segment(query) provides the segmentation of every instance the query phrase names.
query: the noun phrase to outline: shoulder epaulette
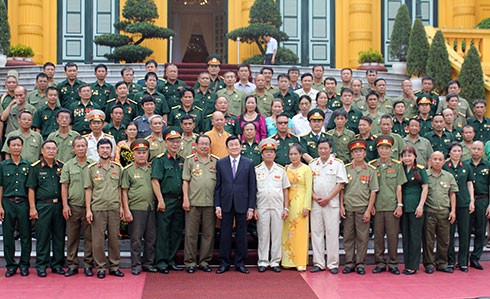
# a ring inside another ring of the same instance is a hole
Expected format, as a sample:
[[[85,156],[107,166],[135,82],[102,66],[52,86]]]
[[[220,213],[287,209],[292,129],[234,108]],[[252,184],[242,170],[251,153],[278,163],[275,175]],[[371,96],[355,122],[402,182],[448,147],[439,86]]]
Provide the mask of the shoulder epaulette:
[[[141,118],[143,116],[138,116],[134,118],[133,121],[134,121]]]
[[[40,163],[40,160],[38,160],[34,162],[30,165],[33,167]]]
[[[181,105],[178,105],[171,107],[171,109],[180,109],[181,107]]]
[[[377,135],[373,135],[372,134],[373,138],[378,138],[378,136]]]
[[[466,117],[466,115],[464,113],[458,112],[458,114],[464,117]]]
[[[194,107],[194,108],[200,111],[204,111],[203,110],[201,107],[197,106]]]
[[[91,133],[82,135],[82,137],[88,137],[90,134]]]
[[[138,103],[137,102],[133,100],[128,98],[127,100],[132,103],[136,105],[138,105]]]
[[[114,138],[114,136],[108,133],[105,133],[105,137],[106,136]]]
[[[343,165],[344,161],[338,158],[334,158],[334,160],[338,160],[337,161],[342,163]]]
[[[137,79],[137,81],[144,80],[146,79],[143,77],[141,77]]]
[[[134,163],[130,163],[130,164],[124,167],[123,169],[125,170],[132,166]]]
[[[345,167],[351,166],[352,165],[352,161],[351,163],[345,164]]]
[[[218,160],[220,159],[218,156],[211,154],[212,157]]]
[[[300,135],[300,137],[304,137],[309,135],[311,133],[307,132],[309,133],[304,133]]]
[[[360,138],[360,134],[356,134],[354,137],[357,139],[358,138]]]
[[[330,131],[326,132],[326,134],[330,136],[334,136],[334,133]]]
[[[377,162],[375,161],[378,159],[374,159],[370,161],[369,160],[368,164],[371,165],[371,163]]]
[[[160,154],[155,157],[155,158],[159,158],[163,156],[164,156],[165,152],[164,152]]]
[[[368,164],[368,166],[375,170],[376,170],[376,167],[370,164]]]
[[[208,118],[212,117],[213,113],[206,115],[207,119]]]
[[[257,168],[261,167],[264,162],[263,162],[259,163],[259,164],[254,167]]]
[[[422,90],[416,90],[412,92],[414,92],[414,94],[422,92]]]
[[[185,156],[185,159],[188,159],[196,155],[195,153],[190,155],[189,154],[186,158]]]
[[[298,138],[298,136],[292,133],[289,134],[292,136]]]
[[[66,164],[62,161],[57,159],[56,159],[56,161],[62,165]]]
[[[286,170],[286,167],[277,163],[276,164],[277,166],[284,170]]]
[[[425,169],[425,167],[423,165],[417,164],[417,168],[421,169]]]
[[[107,103],[108,103],[112,102],[116,100],[116,98],[114,98],[107,101]]]
[[[312,160],[307,164],[311,164],[318,160],[320,158],[315,158]]]
[[[122,168],[124,167],[119,163],[114,161],[113,161],[112,163]]]
[[[95,162],[89,165],[87,166],[90,168],[98,164],[98,162]]]
[[[439,96],[439,95],[436,91],[432,91],[432,93]]]
[[[392,159],[393,162],[397,164],[401,164],[401,161],[394,159]]]
[[[219,78],[224,80],[224,77],[223,76],[219,76]]]

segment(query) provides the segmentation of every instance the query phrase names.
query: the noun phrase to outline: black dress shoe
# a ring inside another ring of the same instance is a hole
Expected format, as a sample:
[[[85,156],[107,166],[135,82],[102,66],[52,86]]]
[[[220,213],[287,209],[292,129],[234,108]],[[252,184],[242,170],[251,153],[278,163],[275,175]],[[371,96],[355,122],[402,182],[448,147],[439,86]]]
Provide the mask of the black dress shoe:
[[[165,274],[169,274],[169,268],[167,267],[163,267],[161,268],[157,268],[158,270],[158,272]]]
[[[271,270],[276,273],[277,273],[281,272],[281,268],[278,266],[275,266],[271,267]]]
[[[480,270],[482,270],[485,268],[478,262],[480,261],[470,261],[470,267]]]
[[[187,273],[191,273],[189,274],[195,273],[196,269],[196,268],[195,266],[191,266],[186,269]]]
[[[469,271],[467,266],[461,266],[459,267],[460,271],[461,271],[465,273],[467,273]]]
[[[92,276],[93,276],[93,272],[92,268],[84,268],[84,272],[85,276],[89,277]]]
[[[408,275],[412,275],[416,273],[416,270],[410,269],[404,269],[403,272],[403,274]]]
[[[118,269],[111,271],[109,271],[109,275],[115,276],[118,277],[124,277],[125,274]]]
[[[20,271],[20,275],[23,276],[24,276],[24,277],[29,275],[29,269],[27,268],[21,268]]]
[[[133,275],[140,275],[141,271],[140,269],[135,269],[137,268],[133,269],[132,268],[131,273]]]
[[[78,274],[78,269],[70,268],[66,271],[65,276],[65,277],[69,277],[74,275],[77,274]]]
[[[259,266],[258,268],[258,272],[262,273],[266,271],[267,268],[264,266]]]
[[[398,267],[392,267],[394,268],[390,268],[389,272],[395,275],[400,275],[400,269],[399,271]]]
[[[65,275],[65,271],[60,267],[56,267],[58,268],[53,268],[52,271],[52,273],[60,275]]]
[[[310,271],[311,273],[315,273],[325,271],[325,269],[323,269],[318,266],[314,266]]]
[[[385,267],[380,267],[376,266],[372,271],[373,274],[378,274],[387,270],[386,269]]]
[[[343,274],[348,274],[353,272],[356,270],[352,267],[345,267],[342,271]]]
[[[429,267],[425,268],[425,273],[429,274],[433,274],[434,272],[434,268],[432,267]]]
[[[358,267],[356,271],[357,273],[357,274],[361,275],[365,275],[365,273],[366,273],[364,268],[362,268]]]
[[[156,267],[152,266],[147,266],[149,267],[142,267],[142,270],[143,272],[156,273],[158,272],[158,269]]]
[[[212,272],[211,266],[210,268],[208,265],[203,265],[205,266],[199,266],[199,268],[200,270],[208,273]]]
[[[97,278],[102,279],[104,279],[106,275],[104,270],[99,270],[97,273]]]
[[[216,274],[222,274],[230,270],[230,268],[229,267],[221,266],[217,269]]]
[[[174,271],[183,271],[184,269],[184,267],[173,264],[171,264],[169,268]]]
[[[438,269],[436,270],[442,272],[447,273],[452,273],[454,272],[454,268],[449,266],[447,267]]]
[[[11,277],[15,275],[16,273],[16,269],[7,269],[7,271],[5,273],[5,277]]]
[[[338,274],[339,270],[338,268],[332,268],[328,270],[331,272],[329,273],[334,274]]]
[[[250,273],[248,269],[244,266],[238,266],[237,268],[236,266],[236,271],[240,272],[244,274],[248,274]]]
[[[46,277],[47,275],[47,274],[46,270],[38,269],[37,271],[37,275],[40,277]]]

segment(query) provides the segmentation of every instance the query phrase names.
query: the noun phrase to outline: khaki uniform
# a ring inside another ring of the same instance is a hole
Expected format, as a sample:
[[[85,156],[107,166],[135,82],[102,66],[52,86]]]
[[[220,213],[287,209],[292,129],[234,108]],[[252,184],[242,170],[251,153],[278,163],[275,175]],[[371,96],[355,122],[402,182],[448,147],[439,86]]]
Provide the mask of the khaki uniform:
[[[86,218],[85,197],[85,191],[84,186],[86,174],[89,165],[94,161],[87,159],[81,166],[76,157],[65,163],[61,173],[60,184],[68,184],[68,196],[67,200],[71,211],[71,215],[66,222],[67,248],[67,259],[68,267],[72,269],[78,269],[79,265],[78,256],[78,249],[80,241],[80,232],[82,231],[84,243],[84,268],[93,268],[94,262],[92,252],[92,237],[91,226],[87,222]]]
[[[392,99],[389,97],[385,95],[382,98],[380,95],[378,106],[378,111],[383,114],[387,114],[392,115],[393,113],[393,108]]]
[[[347,144],[354,138],[355,134],[354,132],[346,128],[344,128],[341,133],[338,133],[336,129],[333,129],[327,132],[333,142],[333,146],[336,152],[336,156],[340,159],[345,163],[350,161],[351,159],[350,153]]]
[[[241,115],[244,107],[245,107],[245,98],[246,94],[242,91],[238,89],[234,88],[230,94],[226,88],[222,89],[217,92],[217,97],[224,97],[227,99],[228,103],[228,112],[236,116]]]
[[[359,95],[359,97],[355,98],[353,98],[352,103],[352,107],[364,113],[368,110],[365,97],[363,95]]]
[[[433,152],[433,149],[431,144],[429,140],[423,137],[419,136],[415,142],[410,139],[410,136],[406,136],[403,140],[405,141],[405,145],[409,145],[414,147],[416,150],[417,157],[416,162],[421,165],[425,167],[427,167],[428,163],[427,163],[431,156]]]
[[[311,238],[313,253],[313,264],[322,269],[328,268],[331,269],[339,267],[339,225],[340,221],[339,206],[339,195],[335,195],[326,206],[322,207],[316,201],[312,201],[312,206],[310,218],[311,222]],[[347,177],[344,162],[331,156],[324,164],[320,158],[311,161],[309,165],[312,171],[313,179],[313,193],[318,196],[323,197],[329,196],[337,184],[343,184],[347,183]],[[325,265],[325,242],[327,251],[327,262]]]
[[[275,97],[274,94],[268,93],[270,92],[265,91],[263,95],[259,95],[255,89],[253,91],[246,95],[254,95],[257,99],[257,107],[258,109],[260,114],[264,115],[266,118],[271,116],[271,107],[272,101]]]
[[[346,267],[355,268],[365,268],[365,259],[367,252],[367,248],[369,237],[369,222],[363,222],[362,218],[368,206],[371,193],[379,191],[377,172],[375,168],[365,163],[359,168],[352,163],[345,165],[348,182],[345,188],[344,195],[345,218],[344,223],[344,244],[346,255]]]
[[[405,104],[406,109],[405,112],[404,117],[409,119],[417,115],[418,113],[418,108],[416,104],[416,101],[411,98],[404,98],[404,96],[403,94],[398,97],[394,98],[392,102],[393,103],[400,101],[403,101]]]
[[[57,154],[56,159],[61,161],[65,163],[69,160],[75,157],[75,153],[72,151],[73,147],[73,142],[75,138],[80,134],[72,130],[70,130],[64,138],[62,136],[58,129],[57,131],[53,132],[48,136],[47,140],[52,140],[56,142],[58,146],[58,150]]]
[[[149,161],[151,162],[154,158],[163,153],[167,150],[165,140],[162,138],[156,137],[153,135],[150,135],[144,139],[150,142],[149,153]]]
[[[114,271],[119,268],[120,256],[118,236],[120,221],[120,202],[122,171],[122,165],[111,161],[106,169],[100,162],[89,164],[86,174],[84,185],[85,189],[92,189],[92,195],[90,201],[93,215],[92,230],[92,247],[93,255],[97,271],[104,270],[106,265],[105,248],[105,232],[107,232],[109,270]]]
[[[5,134],[9,134],[9,133],[19,129],[19,124],[18,120],[19,118],[20,112],[24,111],[28,111],[32,113],[33,117],[36,113],[36,108],[28,103],[26,102],[20,109],[17,104],[12,106],[6,122],[5,123]],[[0,113],[3,113],[5,109],[1,107],[0,108]],[[34,128],[34,124],[33,122],[33,126]]]
[[[282,254],[282,239],[283,223],[282,214],[284,207],[284,195],[283,190],[291,186],[284,168],[274,163],[270,170],[263,162],[255,168],[257,183],[257,193],[256,210],[259,216],[257,223],[258,245],[258,266],[269,267],[267,266],[275,267],[279,266]]]
[[[7,134],[4,140],[7,140],[13,136],[20,136],[23,141],[22,154],[21,152],[22,157],[32,163],[38,160],[40,156],[41,152],[41,148],[43,140],[41,134],[32,130],[29,131],[29,135],[25,136],[19,129]],[[6,142],[5,142],[1,151],[8,154],[10,153]]]
[[[450,238],[450,221],[448,220],[451,206],[450,199],[450,192],[458,192],[459,189],[454,177],[448,172],[444,170],[437,176],[430,170],[428,170],[429,188],[428,195],[425,207],[425,218],[424,225],[425,229],[423,241],[423,262],[426,269],[433,268],[435,262],[437,269],[443,269],[447,267],[448,257],[448,250]],[[437,242],[437,250],[436,255],[434,255],[434,242]]]
[[[41,95],[39,91],[40,90],[35,89],[29,93],[26,100],[27,102],[28,103],[33,106],[37,109],[39,109],[43,106],[47,104],[47,97],[45,93],[45,95]]]
[[[190,211],[186,213],[185,222],[185,233],[184,262],[186,267],[194,267],[199,266],[203,267],[208,266],[212,259],[216,219],[214,213],[214,191],[216,183],[216,163],[219,158],[213,155],[209,155],[203,162],[196,153],[186,157],[183,168],[182,179],[189,183],[188,194],[190,205]],[[201,240],[199,252],[199,260],[197,257],[197,252],[200,226],[202,227],[201,232]]]
[[[405,146],[405,142],[403,138],[399,135],[395,133],[393,133],[390,135],[394,140],[394,142],[392,148],[392,152],[390,157],[393,159],[400,159],[401,152]]]
[[[191,155],[196,153],[196,142],[195,142],[198,135],[196,133],[192,133],[192,137],[188,138],[183,135],[181,141],[181,146],[178,152],[178,154],[182,157],[187,157]]]

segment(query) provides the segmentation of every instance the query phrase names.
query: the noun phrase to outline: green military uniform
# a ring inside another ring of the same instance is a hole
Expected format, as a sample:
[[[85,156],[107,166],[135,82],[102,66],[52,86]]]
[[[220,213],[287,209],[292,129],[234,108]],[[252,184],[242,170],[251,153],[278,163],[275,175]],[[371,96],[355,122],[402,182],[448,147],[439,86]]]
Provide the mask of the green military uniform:
[[[456,115],[454,115],[454,123],[453,123],[455,128],[462,130],[463,128],[467,123],[467,121],[463,114],[459,113]]]
[[[76,137],[81,135],[71,129],[64,138],[58,130],[56,131],[51,133],[46,140],[52,140],[56,142],[58,146],[58,151],[56,159],[61,161],[65,163],[69,160],[75,157],[75,155],[72,150],[72,145],[75,138]]]
[[[217,96],[217,94],[213,92],[209,89],[204,93],[199,89],[195,91],[194,104],[194,106],[202,109],[204,115],[206,115],[214,112],[215,111],[215,107]]]
[[[248,158],[252,160],[255,166],[259,165],[262,161],[261,152],[259,148],[258,144],[254,139],[254,143],[250,144],[245,140],[243,140],[242,143],[241,155]]]
[[[271,138],[276,140],[278,144],[277,147],[276,153],[276,157],[274,161],[282,166],[286,166],[286,165],[291,163],[290,159],[289,158],[289,151],[290,147],[294,144],[299,144],[299,140],[297,136],[291,133],[287,133],[285,138],[283,139],[278,135],[280,134],[276,134],[270,137]]]
[[[490,140],[490,118],[484,116],[482,121],[481,122],[475,117],[469,118],[467,121],[468,124],[472,126],[475,130],[475,136],[474,140],[477,141],[477,140],[481,141],[485,143]]]
[[[97,104],[101,107],[103,111],[105,111],[107,103],[107,101],[113,98],[117,97],[114,86],[106,82],[105,81],[103,85],[99,85],[97,81],[91,84],[92,92],[91,101],[92,101]]]
[[[109,271],[116,271],[119,267],[120,256],[119,247],[118,235],[120,223],[120,190],[122,175],[122,165],[112,161],[108,163],[107,168],[100,162],[90,164],[85,174],[86,175],[84,185],[85,189],[91,189],[92,192],[90,202],[90,208],[93,214],[92,231],[93,256],[96,267],[98,271],[103,271],[106,265],[105,246],[105,232],[107,232],[108,244],[108,249]]]
[[[192,154],[196,153],[196,142],[195,142],[198,135],[196,133],[192,133],[192,137],[188,138],[183,135],[182,134],[181,146],[178,152],[178,154],[182,157],[187,157]]]
[[[378,106],[378,111],[383,114],[387,114],[392,115],[393,113],[393,106],[391,98],[385,95],[384,97],[379,99]]]
[[[160,185],[160,189],[165,203],[165,212],[157,212],[157,238],[156,245],[155,264],[157,268],[162,269],[174,264],[174,259],[180,245],[183,233],[184,223],[184,214],[182,208],[182,172],[184,163],[184,159],[178,155],[174,158],[167,151],[156,158],[152,164],[152,171],[151,178],[159,181]]]
[[[394,98],[392,101],[393,104],[399,101],[403,101],[405,105],[406,109],[405,112],[404,117],[409,119],[417,115],[418,113],[418,107],[412,98],[405,98],[404,99],[403,94],[398,97]]]
[[[331,97],[330,98],[327,94],[328,99],[327,108],[333,111],[334,111],[343,107],[343,104],[341,100],[341,96],[339,94],[336,93]]]
[[[420,115],[418,115],[415,117],[414,118],[419,120],[420,124],[420,133],[419,131],[420,136],[424,136],[433,131],[432,122],[433,117],[429,115],[427,119],[423,119]]]
[[[87,117],[88,113],[93,110],[102,108],[99,105],[89,100],[86,105],[81,101],[76,102],[72,104],[69,108],[71,112],[71,121],[72,129],[80,134],[86,134],[90,133],[89,121]]]
[[[185,115],[189,115],[194,118],[195,128],[193,132],[198,133],[202,132],[203,120],[203,111],[200,107],[196,106],[192,106],[188,112],[180,105],[171,108],[171,111],[168,118],[168,126],[173,126],[180,127],[181,118]]]
[[[160,115],[168,115],[170,111],[168,103],[164,95],[158,92],[151,94],[147,90],[140,92],[136,93],[133,99],[138,105],[140,108],[142,99],[147,95],[150,95],[155,101],[155,108],[154,113]],[[140,110],[139,108],[139,115],[143,115],[145,111],[141,108]]]
[[[4,93],[0,99],[0,105],[2,109],[6,109],[7,107],[14,98],[14,97],[7,93]]]
[[[309,154],[314,159],[319,157],[317,145],[319,140],[324,139],[332,140],[333,143],[333,139],[330,135],[325,132],[319,132],[316,136],[313,131],[309,131],[311,132],[304,134],[300,136],[300,143],[303,153]],[[334,144],[332,151],[336,148]]]
[[[374,135],[370,134],[369,138],[364,139],[360,134],[358,134],[353,137],[356,139],[363,139],[367,144],[365,161],[368,162],[378,158],[378,153],[375,140],[376,142],[377,135]]]
[[[127,127],[123,124],[120,124],[119,128],[116,128],[112,122],[111,120],[111,123],[108,124],[103,127],[103,131],[104,133],[112,135],[114,137],[116,144],[120,141],[128,139],[127,138],[127,136],[125,132],[126,128]]]
[[[55,132],[58,128],[58,124],[56,120],[57,113],[61,108],[58,106],[56,106],[52,109],[46,105],[45,105],[35,112],[33,120],[32,127],[42,130],[41,131],[42,138],[46,140],[50,133]]]
[[[360,95],[359,97],[355,98],[352,99],[352,107],[362,112],[363,113],[364,113],[369,110],[368,109],[366,102],[366,100],[364,96]]]
[[[431,106],[430,115],[433,116],[435,115],[438,109],[439,105],[439,96],[436,92],[432,91],[431,90],[429,94],[423,92],[422,90],[416,90],[418,91],[414,91],[414,95],[418,98],[423,97],[427,97],[431,102]]]
[[[356,108],[351,108],[347,113],[347,121],[345,125],[346,128],[352,131],[356,134],[360,133],[359,132],[358,127],[360,119],[363,115],[361,111],[354,109]],[[330,130],[335,128],[336,126],[334,121],[334,117],[330,117],[329,123],[327,127]]]
[[[427,163],[431,156],[433,152],[433,149],[431,144],[429,140],[423,137],[418,136],[417,140],[414,142],[408,137],[410,136],[406,136],[403,140],[404,140],[406,145],[410,145],[414,147],[416,149],[417,157],[417,164],[421,164],[422,166],[427,167],[428,163]]]
[[[222,76],[217,76],[215,79],[211,78],[210,79],[210,83],[208,87],[209,90],[214,93],[218,92],[218,91],[223,89],[226,88],[226,85]],[[193,89],[197,91],[199,89],[200,85],[198,81],[197,80],[193,88]]]
[[[350,153],[348,148],[348,144],[355,136],[354,132],[346,128],[344,128],[340,133],[333,129],[327,132],[333,142],[333,146],[336,150],[337,158],[341,159],[345,163],[349,162],[351,159]]]
[[[318,91],[322,91],[326,90],[324,88],[324,83],[322,79],[322,81],[318,83],[314,82],[314,81],[313,79],[312,86],[311,88]],[[338,89],[340,93],[340,85],[337,85],[336,90]]]
[[[417,270],[419,269],[420,259],[420,255],[422,240],[424,217],[417,218],[415,212],[420,202],[422,191],[422,185],[428,184],[428,177],[425,168],[421,165],[415,165],[409,169],[404,168],[407,180],[407,183],[402,186],[402,192],[403,214],[401,220],[401,226],[403,241],[403,251],[405,267],[406,269]],[[417,181],[414,176],[416,172],[420,175],[421,181]]]
[[[451,205],[449,193],[460,191],[453,175],[443,169],[437,177],[430,169],[428,172],[429,190],[425,208],[423,256],[423,262],[426,269],[433,269],[435,262],[437,269],[441,270],[447,268],[448,254],[448,249],[450,238],[450,224],[449,217]],[[434,243],[437,238],[437,252],[434,257]]]
[[[2,207],[5,213],[3,222],[2,222],[5,264],[7,270],[17,270],[17,268],[28,269],[30,265],[30,256],[32,244],[31,239],[31,227],[29,219],[29,207],[27,197],[27,190],[26,186],[27,178],[30,166],[30,162],[22,158],[17,165],[10,159],[0,162],[0,184],[3,188],[2,199]],[[15,251],[15,246],[14,233],[17,222],[20,236],[21,253],[19,263],[14,260]]]
[[[185,235],[184,260],[186,267],[208,266],[211,261],[213,252],[215,220],[214,210],[214,193],[216,182],[216,163],[219,158],[211,154],[204,162],[196,153],[187,157],[184,163],[182,178],[189,183],[188,192],[188,197],[190,205],[190,211],[186,214]],[[202,232],[201,236],[199,260],[196,257],[199,234],[199,226]]]
[[[392,132],[397,134],[401,136],[401,137],[405,137],[408,133],[409,118],[404,117],[401,121],[398,121],[394,116],[393,119],[393,123]]]
[[[93,266],[91,226],[86,222],[85,193],[84,185],[85,183],[85,173],[89,167],[94,161],[86,159],[82,166],[77,159],[73,158],[66,162],[63,167],[60,180],[60,184],[68,184],[68,193],[67,202],[71,212],[70,216],[66,221],[67,249],[67,261],[69,269],[78,269],[79,264],[78,257],[78,252],[80,237],[80,231],[82,229],[84,246],[84,268],[92,268]]]
[[[166,79],[157,77],[157,89],[163,87],[167,81]],[[138,79],[137,82],[138,85],[142,86],[143,90],[147,90],[145,78],[143,77],[142,77]]]
[[[470,230],[470,215],[469,211],[470,199],[470,195],[467,184],[470,180],[472,182],[476,179],[468,163],[459,162],[455,164],[450,160],[445,163],[443,168],[454,176],[458,185],[459,191],[456,196],[456,221],[451,225],[450,234],[450,239],[448,255],[448,264],[454,266],[456,263],[456,256],[454,246],[454,237],[457,226],[459,238],[459,246],[457,263],[461,267],[468,266],[468,265]]]
[[[456,141],[460,143],[463,141],[462,130],[458,128],[455,127],[454,126],[452,131],[449,131],[446,127],[444,130],[452,135],[452,140]],[[463,159],[462,159],[463,161],[465,160]]]
[[[128,193],[128,205],[133,217],[133,221],[129,223],[129,232],[131,239],[131,266],[133,270],[141,270],[141,266],[146,269],[153,267],[155,251],[156,231],[155,198],[151,184],[151,167],[149,163],[141,165],[137,163],[132,163],[124,168],[122,179],[121,188],[126,189]]]
[[[132,84],[128,85],[128,98],[133,99],[136,94],[144,90],[142,86],[136,83],[130,83]]]
[[[140,115],[139,110],[138,103],[128,98],[122,103],[119,99],[115,98],[113,98],[107,102],[107,107],[105,111],[106,118],[105,121],[109,123],[111,119],[110,120],[110,115],[112,111],[112,107],[116,105],[120,105],[123,107],[123,111],[124,115],[121,123],[125,126],[126,126],[138,116]]]
[[[156,137],[152,134],[151,134],[145,138],[149,143],[150,144],[149,151],[149,158],[148,156],[149,161],[152,161],[153,159],[167,150],[165,140],[161,137]]]
[[[375,192],[379,189],[378,182],[377,172],[375,168],[365,163],[361,167],[356,167],[353,163],[345,164],[348,182],[346,185],[344,193],[344,204],[346,216],[344,223],[344,244],[346,255],[346,267],[353,268],[365,268],[365,257],[367,253],[367,248],[369,237],[369,222],[366,223],[362,221],[363,216],[369,204],[371,192]],[[355,252],[357,247],[357,253]]]
[[[80,99],[78,92],[79,87],[86,83],[83,82],[83,81],[76,79],[73,85],[72,85],[67,81],[69,80],[65,80],[59,83],[56,87],[58,89],[59,93],[59,99],[61,106],[65,108],[69,108],[72,104],[73,103],[79,101]]]
[[[238,89],[234,88],[230,94],[226,88],[220,90],[216,93],[218,98],[219,97],[224,97],[227,99],[228,103],[228,112],[232,114],[237,116],[242,114],[243,109],[245,106],[245,98],[246,94],[242,91]],[[213,109],[214,111],[214,106]]]
[[[374,219],[374,232],[375,262],[377,267],[385,269],[387,263],[390,269],[398,268],[397,255],[399,225],[400,219],[394,216],[393,214],[397,207],[397,188],[408,182],[400,161],[389,158],[384,164],[379,157],[369,163],[377,169],[379,188],[377,193],[375,205],[376,215]],[[384,254],[385,248],[385,242],[384,237],[386,233],[387,240],[388,258],[386,262]]]
[[[474,228],[474,249],[470,256],[470,262],[477,262],[480,260],[486,241],[485,235],[487,222],[486,215],[486,211],[489,204],[489,195],[490,177],[489,173],[490,163],[482,159],[476,166],[472,160],[466,161],[474,178],[473,183],[474,187],[475,207],[475,211],[470,216],[470,231]]]
[[[241,132],[239,122],[237,116],[234,115],[230,113],[227,113],[224,115],[225,119],[224,130],[230,134],[236,136],[240,134]],[[205,132],[210,131],[212,128],[212,115],[214,114],[208,114],[204,120],[203,119],[203,124],[202,131]]]
[[[275,98],[274,95],[266,91],[262,96],[259,95],[255,89],[247,95],[252,95],[256,97],[257,101],[257,107],[260,114],[264,115],[265,119],[266,118],[271,116],[271,110],[272,100]],[[293,96],[294,98],[294,92],[293,94],[292,98]],[[245,103],[242,105],[245,106]],[[284,104],[284,100],[283,98],[283,102]],[[295,100],[290,100],[293,101]]]
[[[288,90],[285,95],[283,95],[279,92],[278,92],[274,94],[274,98],[278,98],[282,100],[283,102],[284,110],[283,108],[283,113],[287,115],[289,119],[295,116],[299,110],[299,95],[296,93],[289,90]],[[269,105],[269,110],[271,109],[271,105]]]
[[[440,136],[434,131],[427,133],[424,137],[429,140],[432,146],[434,152],[435,151],[440,151],[445,155],[447,155],[449,146],[454,140],[453,135],[447,131],[443,131],[441,136]]]
[[[473,117],[473,113],[471,109],[471,105],[469,104],[467,100],[459,96],[458,95],[459,100],[458,107],[457,111],[462,114],[462,116],[466,118]],[[441,99],[439,106],[437,110],[437,113],[439,113],[446,108],[447,108],[447,104],[446,97],[443,98],[445,99]]]
[[[7,140],[13,136],[20,136],[23,141],[22,153],[21,154],[23,158],[32,163],[38,160],[40,156],[41,152],[41,148],[43,140],[41,134],[32,130],[29,131],[29,135],[25,136],[19,129],[7,134],[4,140]],[[1,151],[8,154],[10,153],[6,142],[5,142]]]
[[[46,94],[42,95],[37,89],[34,89],[33,91],[29,93],[26,100],[27,102],[28,103],[33,106],[38,110],[42,107],[47,104],[47,98]]]
[[[163,86],[159,87],[157,85],[157,90],[164,95],[167,101],[168,107],[172,107],[180,104],[181,102],[181,97],[180,92],[186,85],[186,83],[178,79],[173,84],[171,83],[167,80]]]
[[[36,240],[36,269],[39,271],[45,270],[49,266],[53,269],[61,269],[64,265],[64,251],[65,221],[62,214],[61,191],[60,178],[63,165],[62,161],[54,160],[51,167],[45,160],[41,159],[31,164],[26,185],[29,188],[34,190],[35,196],[35,207],[38,213],[38,218],[35,224]],[[53,256],[50,262],[50,246],[53,252]]]

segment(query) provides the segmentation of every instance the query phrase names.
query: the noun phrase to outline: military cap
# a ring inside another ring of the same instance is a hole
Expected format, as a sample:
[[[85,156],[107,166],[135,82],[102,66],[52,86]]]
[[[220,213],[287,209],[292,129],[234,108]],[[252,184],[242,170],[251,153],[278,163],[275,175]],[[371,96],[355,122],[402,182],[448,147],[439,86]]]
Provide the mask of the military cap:
[[[141,150],[148,150],[150,145],[148,141],[142,138],[139,138],[135,140],[131,143],[131,149],[132,151]]]
[[[315,108],[310,111],[309,111],[307,116],[309,121],[313,119],[320,120],[324,120],[325,116],[325,113],[320,109]]]
[[[98,109],[94,109],[87,114],[87,118],[89,122],[92,121],[98,120],[100,121],[104,121],[106,117],[105,113],[102,111]]]
[[[177,138],[181,138],[181,129],[177,127],[168,127],[163,133],[164,138],[165,140]]]
[[[421,105],[422,104],[430,104],[432,103],[431,99],[424,95],[420,95],[422,96],[417,97],[417,106]]]
[[[394,140],[391,136],[387,135],[382,135],[378,137],[375,142],[376,146],[378,147],[382,145],[385,145],[391,147],[393,146]]]
[[[220,56],[216,54],[212,54],[207,57],[205,62],[206,62],[207,65],[220,65],[222,63],[221,58]]]
[[[353,151],[355,149],[366,149],[367,147],[367,143],[365,140],[361,139],[352,139],[348,144],[349,151]]]
[[[259,143],[259,147],[261,152],[267,149],[277,150],[277,142],[275,139],[269,138],[265,138]]]

